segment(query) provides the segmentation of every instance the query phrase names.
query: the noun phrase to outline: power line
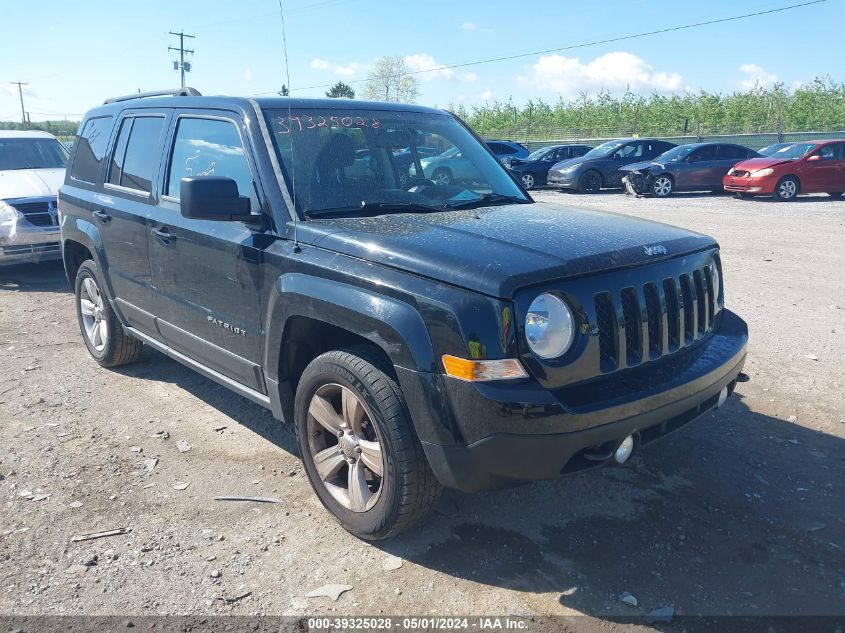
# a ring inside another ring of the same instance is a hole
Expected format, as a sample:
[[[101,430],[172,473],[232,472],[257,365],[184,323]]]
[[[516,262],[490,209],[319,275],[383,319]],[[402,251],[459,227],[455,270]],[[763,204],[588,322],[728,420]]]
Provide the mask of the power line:
[[[16,81],[18,82],[10,82],[10,84],[18,86],[19,95],[20,99],[22,120],[22,126],[28,129],[27,117],[24,105],[23,96],[23,91],[22,87],[29,84],[25,82]]]
[[[407,74],[412,75],[449,70],[490,63],[529,57],[605,44],[613,43],[673,32],[767,15],[810,6],[828,2],[828,0],[811,0],[806,2],[728,17],[709,20],[633,34],[536,51],[515,54],[449,65],[446,65],[410,72]],[[333,84],[320,84],[298,88],[296,90],[305,90],[329,87]],[[368,79],[348,80],[346,83],[363,83]],[[269,91],[255,94],[262,95],[275,93],[275,91]]]
[[[194,54],[194,49],[185,49],[184,44],[184,38],[195,38],[195,36],[186,34],[182,31],[178,32],[169,32],[170,35],[179,36],[179,48],[169,46],[167,51],[178,51],[180,54],[180,62],[174,62],[174,69],[179,69],[181,73],[181,87],[185,88],[185,73],[190,72],[191,68],[190,62],[185,62],[185,54]]]

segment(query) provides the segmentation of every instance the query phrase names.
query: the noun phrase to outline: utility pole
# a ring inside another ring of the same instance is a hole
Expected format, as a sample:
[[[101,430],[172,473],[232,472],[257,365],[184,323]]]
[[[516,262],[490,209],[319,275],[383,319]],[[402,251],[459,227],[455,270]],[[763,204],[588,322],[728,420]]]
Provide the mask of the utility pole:
[[[185,54],[193,54],[195,50],[184,48],[184,38],[193,38],[196,36],[185,34],[183,30],[179,32],[170,32],[170,34],[179,37],[179,47],[168,47],[168,51],[178,51],[180,54],[180,62],[174,62],[174,69],[179,69],[181,72],[181,86],[185,88],[185,73],[191,71],[191,63],[185,61]]]
[[[22,115],[22,124],[25,129],[28,129],[27,119],[22,93],[22,86],[29,84],[25,82],[9,82],[12,84],[18,86]]]

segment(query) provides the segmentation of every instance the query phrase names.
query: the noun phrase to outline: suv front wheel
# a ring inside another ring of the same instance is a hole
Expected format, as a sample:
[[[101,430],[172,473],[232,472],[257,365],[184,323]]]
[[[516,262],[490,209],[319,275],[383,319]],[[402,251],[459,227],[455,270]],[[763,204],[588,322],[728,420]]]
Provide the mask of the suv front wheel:
[[[441,489],[428,464],[407,412],[400,387],[384,365],[365,350],[325,352],[309,364],[301,376],[295,397],[295,417],[299,446],[307,476],[321,502],[349,532],[363,539],[376,540],[392,537],[422,520],[434,506]]]
[[[80,329],[86,346],[92,357],[103,367],[115,367],[134,362],[140,356],[143,346],[142,342],[126,335],[117,317],[112,309],[99,281],[98,268],[93,260],[88,260],[82,263],[77,273],[75,285],[75,301]]]

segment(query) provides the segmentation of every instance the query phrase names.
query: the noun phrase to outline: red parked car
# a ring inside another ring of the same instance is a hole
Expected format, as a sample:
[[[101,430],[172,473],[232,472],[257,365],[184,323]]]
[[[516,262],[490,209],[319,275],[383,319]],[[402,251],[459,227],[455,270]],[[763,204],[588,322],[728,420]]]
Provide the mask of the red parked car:
[[[770,195],[776,200],[791,200],[800,193],[827,193],[832,196],[842,196],[845,191],[845,140],[795,143],[782,149],[767,157],[749,159],[735,165],[723,179],[724,190],[745,196]]]

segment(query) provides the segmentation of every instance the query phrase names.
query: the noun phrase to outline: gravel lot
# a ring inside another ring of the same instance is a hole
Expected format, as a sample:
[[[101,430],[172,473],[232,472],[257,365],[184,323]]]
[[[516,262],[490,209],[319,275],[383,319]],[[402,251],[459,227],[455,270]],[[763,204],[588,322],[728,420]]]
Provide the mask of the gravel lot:
[[[672,604],[676,614],[845,614],[845,374],[845,201],[813,196],[782,204],[689,194],[664,200],[633,199],[617,193],[588,196],[539,191],[536,198],[650,218],[714,235],[721,243],[728,306],[748,320],[751,336],[746,370],[751,377],[723,409],[640,453],[629,465],[475,497],[449,493],[425,527],[390,542],[369,546],[342,531],[314,497],[296,455],[293,431],[274,422],[269,413],[149,349],[138,364],[115,371],[100,369],[89,357],[80,338],[72,300],[59,265],[0,269],[0,587],[0,614],[551,614],[591,616],[570,620],[571,630],[613,630],[626,618]],[[326,584],[352,585],[337,601],[305,595]],[[130,533],[86,542],[71,542],[75,534],[129,527]],[[278,497],[280,504],[213,501],[224,494]],[[636,596],[637,608],[620,602],[623,591]]]

